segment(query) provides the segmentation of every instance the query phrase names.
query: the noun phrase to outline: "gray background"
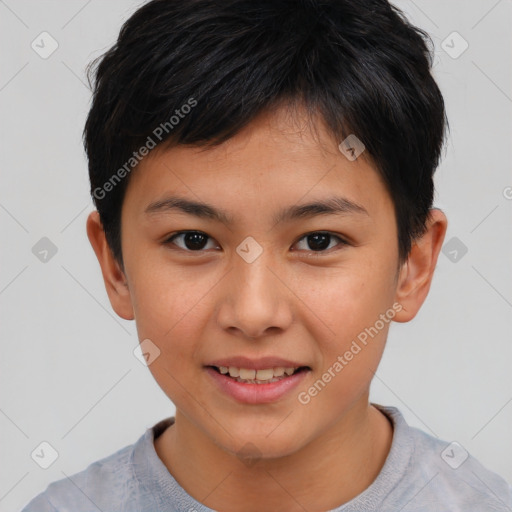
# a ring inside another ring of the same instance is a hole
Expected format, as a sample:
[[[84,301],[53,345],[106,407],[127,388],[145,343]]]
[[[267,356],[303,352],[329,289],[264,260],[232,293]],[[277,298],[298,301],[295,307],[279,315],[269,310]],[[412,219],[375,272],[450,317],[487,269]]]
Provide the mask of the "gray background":
[[[1,142],[0,223],[2,231],[0,274],[1,347],[0,376],[0,511],[18,510],[51,482],[84,469],[88,464],[136,441],[150,425],[175,412],[173,406],[154,381],[148,370],[132,353],[138,342],[134,324],[116,317],[109,304],[98,265],[85,233],[85,220],[93,205],[89,198],[86,162],[81,142],[81,133],[91,97],[84,76],[85,65],[112,45],[123,21],[142,3],[128,0],[54,1],[0,0],[1,75],[0,80],[0,138]],[[435,75],[445,97],[451,132],[444,159],[436,174],[436,205],[444,210],[450,220],[446,241],[456,237],[440,256],[431,291],[419,315],[408,324],[393,324],[385,354],[373,384],[371,401],[399,407],[409,423],[449,442],[455,439],[486,466],[512,482],[512,339],[512,300],[511,47],[512,0],[447,1],[417,0],[397,2],[412,22],[429,31],[436,45]],[[30,45],[44,30],[50,33],[60,46],[45,60]],[[41,463],[52,452],[38,447],[46,440],[59,454],[49,469],[42,469],[30,456],[37,447]],[[44,256],[42,237],[49,238],[58,251]],[[454,59],[463,47],[453,32],[458,32],[470,46]]]

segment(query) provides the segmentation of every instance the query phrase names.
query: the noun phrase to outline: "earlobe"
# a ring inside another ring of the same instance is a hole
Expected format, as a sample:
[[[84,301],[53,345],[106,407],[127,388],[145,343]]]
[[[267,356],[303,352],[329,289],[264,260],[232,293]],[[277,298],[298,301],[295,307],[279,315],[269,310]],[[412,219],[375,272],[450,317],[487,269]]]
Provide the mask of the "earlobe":
[[[100,219],[98,211],[94,211],[89,214],[87,221],[87,235],[100,265],[107,293],[111,304],[115,312],[122,318],[128,320],[134,320],[134,315],[130,292],[125,275],[118,262],[114,257],[106,239],[105,233]]]
[[[430,210],[426,231],[422,237],[414,241],[408,258],[400,270],[397,287],[395,301],[402,305],[402,310],[395,315],[394,320],[398,322],[406,322],[412,320],[417,314],[428,294],[432,281],[437,261],[445,236],[447,228],[447,219],[444,213],[439,209],[435,208]]]

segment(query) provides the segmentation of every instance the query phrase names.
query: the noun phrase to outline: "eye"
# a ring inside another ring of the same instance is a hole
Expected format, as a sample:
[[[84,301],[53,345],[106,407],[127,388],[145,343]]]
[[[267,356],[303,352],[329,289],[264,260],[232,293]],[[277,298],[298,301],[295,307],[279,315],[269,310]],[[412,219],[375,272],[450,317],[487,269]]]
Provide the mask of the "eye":
[[[206,243],[208,239],[213,240],[213,239],[204,233],[199,231],[183,231],[173,235],[164,242],[166,244],[172,244],[176,245],[181,249],[190,252],[199,252],[205,249]],[[176,243],[175,244],[175,240],[182,240],[183,245]]]
[[[176,245],[178,248],[187,252],[201,252],[206,249],[208,249],[207,244],[208,240],[214,240],[205,233],[200,231],[183,231],[174,234],[165,240],[164,244],[169,245],[169,244]],[[344,246],[349,244],[340,237],[331,233],[318,231],[303,235],[295,245],[300,245],[301,240],[305,240],[305,245],[309,246],[301,249],[312,253],[325,252],[333,247],[332,243],[334,239],[339,241],[334,246]],[[217,248],[215,244],[211,248]],[[178,240],[182,241],[179,243],[175,242]]]
[[[306,247],[304,250],[311,252],[326,252],[326,249],[334,247],[331,244],[333,239],[337,239],[340,243],[334,245],[344,246],[349,244],[338,236],[328,232],[313,232],[303,236],[297,243],[298,245],[301,240],[305,240],[309,248]]]

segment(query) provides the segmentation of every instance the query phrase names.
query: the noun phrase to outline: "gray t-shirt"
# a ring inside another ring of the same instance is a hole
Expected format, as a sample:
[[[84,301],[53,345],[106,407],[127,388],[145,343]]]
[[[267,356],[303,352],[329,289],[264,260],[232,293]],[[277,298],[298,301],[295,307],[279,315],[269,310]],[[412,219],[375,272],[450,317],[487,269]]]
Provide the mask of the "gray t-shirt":
[[[397,408],[374,405],[391,419],[394,426],[392,445],[381,472],[368,488],[349,502],[330,512],[491,512],[512,512],[512,486],[499,476],[485,468],[459,445],[442,441],[408,425]],[[171,416],[148,429],[135,444],[124,447],[115,453],[90,465],[86,469],[67,478],[51,483],[44,492],[35,497],[21,512],[212,512],[212,510],[192,498],[171,475],[156,453],[153,442],[175,419]]]

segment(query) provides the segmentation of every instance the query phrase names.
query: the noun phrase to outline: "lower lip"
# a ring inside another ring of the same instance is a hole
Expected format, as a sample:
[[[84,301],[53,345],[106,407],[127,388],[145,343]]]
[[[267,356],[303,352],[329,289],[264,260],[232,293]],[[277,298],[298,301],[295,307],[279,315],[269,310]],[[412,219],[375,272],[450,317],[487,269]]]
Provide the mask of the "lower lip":
[[[250,404],[259,404],[270,403],[278,400],[298,386],[303,380],[309,372],[309,370],[303,370],[285,378],[275,382],[263,384],[242,383],[237,381],[232,378],[222,374],[210,367],[206,367],[206,371],[213,379],[222,391],[240,402]]]

